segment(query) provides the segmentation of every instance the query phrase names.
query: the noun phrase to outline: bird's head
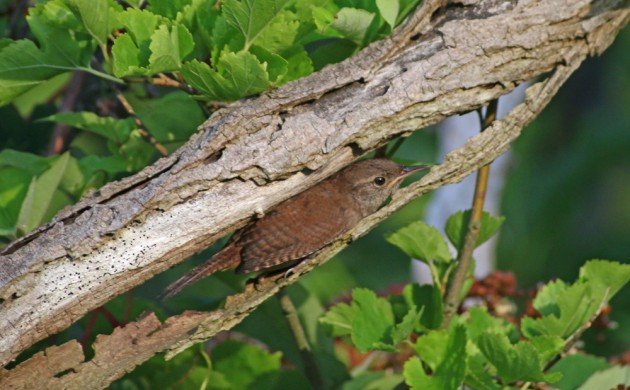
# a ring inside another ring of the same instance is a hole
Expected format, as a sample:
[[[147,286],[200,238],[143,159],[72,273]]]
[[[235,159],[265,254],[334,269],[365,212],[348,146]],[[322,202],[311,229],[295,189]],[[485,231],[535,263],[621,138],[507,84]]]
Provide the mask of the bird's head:
[[[353,197],[360,207],[362,215],[366,216],[376,211],[398,187],[405,177],[413,173],[427,168],[429,166],[424,165],[409,167],[402,166],[388,159],[380,158],[376,159],[363,160],[353,164],[340,173],[340,179],[346,182],[351,193],[352,191]]]

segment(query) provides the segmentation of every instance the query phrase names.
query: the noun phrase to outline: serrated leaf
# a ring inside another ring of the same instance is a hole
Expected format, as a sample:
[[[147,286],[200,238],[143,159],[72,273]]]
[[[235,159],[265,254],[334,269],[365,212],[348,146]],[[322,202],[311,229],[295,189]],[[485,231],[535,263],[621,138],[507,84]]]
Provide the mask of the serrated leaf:
[[[288,69],[288,63],[285,59],[280,56],[269,51],[262,47],[256,46],[255,45],[250,48],[250,52],[255,55],[258,59],[266,68],[269,76],[269,80],[274,83],[280,80],[287,73]]]
[[[109,35],[118,25],[117,14],[122,11],[122,7],[116,3],[108,0],[70,0],[70,4],[72,4],[76,10],[79,18],[87,32],[96,40],[99,45],[105,46]]]
[[[55,160],[48,169],[38,177],[33,178],[31,182],[26,196],[22,204],[16,225],[17,229],[24,233],[29,232],[42,223],[47,212],[53,200],[54,195],[64,175],[70,156],[68,151]]]
[[[313,6],[311,12],[313,21],[317,28],[320,33],[324,33],[329,26],[334,22],[336,13],[337,11],[333,12],[329,7],[323,7]]]
[[[613,296],[625,285],[630,282],[630,264],[623,264],[606,260],[589,260],[585,265],[580,268],[580,276],[578,280],[599,285],[601,290],[608,289],[608,300]]]
[[[451,242],[457,250],[461,250],[467,230],[471,211],[467,210],[465,211],[459,211],[450,216],[446,223],[445,230],[446,234]],[[498,230],[505,219],[504,217],[494,217],[484,211],[482,215],[478,238],[474,246],[477,247],[492,237]]]
[[[484,307],[475,307],[468,310],[467,330],[469,339],[476,341],[484,332],[491,331],[509,336],[516,331],[514,325],[506,321],[505,319],[491,316]]]
[[[346,7],[341,9],[336,15],[334,20],[330,25],[330,27],[336,30],[344,37],[354,42],[360,46],[362,45],[367,31],[371,24],[375,16],[375,14],[362,9],[350,8]]]
[[[392,346],[392,340],[391,336],[394,325],[394,315],[390,303],[383,298],[377,297],[375,293],[367,289],[358,288],[353,290],[353,299],[352,306],[354,313],[351,336],[353,342],[359,350],[364,352],[376,346],[381,348],[385,345]]]
[[[289,11],[283,10],[274,18],[268,26],[261,31],[251,44],[254,45],[260,46],[273,53],[280,54],[292,46],[298,33],[300,23],[297,19],[295,14]]]
[[[354,317],[354,310],[350,305],[343,303],[339,303],[331,308],[325,315],[320,318],[320,322],[329,326],[331,330],[331,334],[336,337],[350,335],[352,332],[352,324]]]
[[[543,371],[543,362],[541,362],[537,349],[529,342],[522,341],[515,345],[512,345],[506,335],[492,331],[488,331],[479,336],[476,343],[480,350],[489,362],[496,368],[499,375],[504,383],[511,383],[518,380],[525,381],[551,381],[559,379],[558,375],[545,375]]]
[[[149,48],[151,41],[151,37],[155,31],[160,21],[160,17],[146,10],[140,10],[132,8],[131,7],[119,14],[118,18],[133,41],[134,45],[137,47],[137,51],[132,54],[138,58],[136,66],[147,66],[151,52]],[[114,40],[114,47],[116,43],[123,35]],[[122,53],[120,54],[131,55],[131,53]]]
[[[451,262],[451,256],[448,247],[441,234],[438,230],[421,221],[416,221],[400,229],[387,237],[387,241],[401,249],[410,256],[427,263],[433,260],[443,262]]]
[[[553,312],[540,318],[535,319],[530,317],[523,318],[521,325],[521,329],[524,335],[530,338],[540,335],[555,336],[566,338],[572,334],[591,318],[600,306],[603,298],[603,294],[595,294],[589,285],[582,283],[577,283],[568,287],[559,293],[556,298],[556,306]]]
[[[296,45],[283,54],[288,62],[287,67],[287,73],[281,78],[280,82],[283,83],[289,82],[311,74],[314,70],[313,64],[308,54],[301,45]]]
[[[400,323],[396,324],[392,333],[393,346],[395,346],[408,338],[417,326],[419,324],[423,309],[424,308],[418,309],[414,306],[412,306],[404,317]]]
[[[220,57],[216,70],[212,69],[205,63],[195,60],[184,64],[181,71],[186,81],[193,87],[201,92],[210,100],[234,100],[263,91],[269,87],[269,77],[265,68],[253,54],[246,52],[233,53],[226,52]]]
[[[226,21],[236,28],[244,38],[244,49],[248,50],[251,45],[263,30],[269,26],[277,15],[278,15],[288,0],[225,0],[222,5],[222,11]]]
[[[112,47],[113,65],[113,72],[116,77],[123,77],[133,75],[148,75],[148,69],[141,65],[145,62],[141,60],[141,52],[129,34],[123,34],[116,38]],[[146,60],[148,64],[148,57]]]
[[[390,25],[391,29],[395,27],[398,16],[400,5],[399,0],[376,0],[376,4],[381,15],[386,22]]]
[[[194,42],[192,36],[185,26],[178,24],[173,26],[162,25],[152,34],[150,46],[151,54],[149,58],[149,65],[151,73],[157,73],[178,70],[181,66],[181,61],[194,50]]]
[[[431,376],[426,374],[419,359],[415,357],[411,358],[404,366],[404,374],[406,382],[412,389],[458,390],[463,381],[466,370],[466,329],[461,325],[454,323],[447,330],[433,331],[418,339],[415,348],[426,363],[431,367],[433,372]]]

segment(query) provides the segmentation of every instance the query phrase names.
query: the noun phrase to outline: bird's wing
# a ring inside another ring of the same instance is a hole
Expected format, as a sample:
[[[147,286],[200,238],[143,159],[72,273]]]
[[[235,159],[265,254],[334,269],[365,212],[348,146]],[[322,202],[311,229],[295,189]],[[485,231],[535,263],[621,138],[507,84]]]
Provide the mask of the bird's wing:
[[[286,263],[290,263],[306,256],[320,249],[345,231],[348,226],[352,226],[361,219],[359,212],[351,207],[343,208],[336,192],[323,190],[315,192],[307,191],[279,206],[273,211],[252,225],[250,229],[244,232],[241,238],[242,249],[241,256],[242,262],[236,271],[244,273],[276,268]]]

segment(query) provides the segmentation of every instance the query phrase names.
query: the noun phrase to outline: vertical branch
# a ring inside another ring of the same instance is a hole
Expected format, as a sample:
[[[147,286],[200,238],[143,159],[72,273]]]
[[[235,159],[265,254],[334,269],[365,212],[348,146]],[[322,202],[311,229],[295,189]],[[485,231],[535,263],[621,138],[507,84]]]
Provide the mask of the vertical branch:
[[[296,309],[290,298],[283,289],[278,292],[279,302],[289,325],[292,334],[298,347],[305,369],[306,375],[314,390],[323,389],[323,383],[310,347]]]
[[[476,178],[476,182],[471,211],[466,234],[464,239],[464,243],[458,254],[457,258],[458,262],[456,271],[447,293],[444,318],[442,326],[447,328],[460,303],[460,297],[465,280],[472,261],[472,256],[479,233],[488,181],[490,164],[480,167]],[[481,131],[483,131],[495,121],[498,104],[498,99],[490,101],[481,125]]]
[[[73,109],[76,101],[82,89],[85,73],[79,71],[75,71],[72,76],[63,96],[63,98],[59,110],[60,113],[69,112]],[[54,127],[53,132],[46,151],[46,155],[56,155],[61,153],[65,150],[70,132],[70,126],[63,123],[57,123]]]

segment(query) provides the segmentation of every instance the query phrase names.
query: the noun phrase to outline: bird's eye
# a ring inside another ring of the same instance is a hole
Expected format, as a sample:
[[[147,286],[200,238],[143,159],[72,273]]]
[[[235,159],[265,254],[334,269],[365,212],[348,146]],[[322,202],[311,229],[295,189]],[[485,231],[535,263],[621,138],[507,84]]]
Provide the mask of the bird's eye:
[[[374,183],[379,186],[381,186],[385,184],[386,180],[384,177],[379,177],[381,176],[374,178]]]

